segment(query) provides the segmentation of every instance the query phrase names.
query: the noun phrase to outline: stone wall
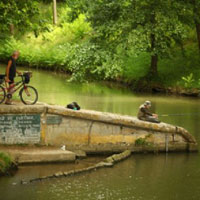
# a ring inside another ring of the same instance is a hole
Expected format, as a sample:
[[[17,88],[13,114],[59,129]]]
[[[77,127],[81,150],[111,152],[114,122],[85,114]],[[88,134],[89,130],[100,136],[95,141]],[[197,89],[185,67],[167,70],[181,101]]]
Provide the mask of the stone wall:
[[[13,128],[9,129],[7,128],[7,132],[3,131],[5,125],[0,123],[0,143],[8,143],[12,144],[17,143],[38,143],[46,145],[51,145],[55,146],[66,145],[66,148],[70,150],[79,149],[92,153],[113,152],[120,152],[128,149],[132,151],[188,151],[186,150],[192,151],[197,150],[197,144],[195,138],[183,128],[170,125],[165,123],[155,124],[138,120],[135,117],[125,116],[115,114],[84,110],[76,111],[70,110],[60,106],[40,105],[36,105],[32,106],[0,106],[0,112],[2,117],[8,116],[7,114],[14,116],[13,121],[17,116],[21,116],[23,120],[27,116],[40,116],[40,122],[34,121],[25,122],[21,123],[28,124],[21,127],[15,126],[16,132]],[[10,140],[6,140],[6,134],[9,135]],[[31,130],[36,130],[38,131],[32,133]],[[12,124],[17,124],[14,120]],[[21,129],[25,127],[25,131]],[[15,134],[19,132],[22,134]]]

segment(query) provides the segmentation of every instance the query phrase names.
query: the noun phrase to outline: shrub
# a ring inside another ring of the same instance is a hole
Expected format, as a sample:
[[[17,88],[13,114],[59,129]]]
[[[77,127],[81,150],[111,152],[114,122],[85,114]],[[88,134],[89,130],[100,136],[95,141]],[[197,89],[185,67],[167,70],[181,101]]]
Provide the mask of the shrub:
[[[97,45],[93,44],[89,42],[85,42],[85,43],[78,45],[71,46],[71,48],[67,57],[68,63],[69,68],[72,73],[72,77],[71,77],[70,81],[77,81],[82,82],[86,80],[96,80],[109,79],[113,79],[117,77],[120,73],[121,71],[120,61],[119,63],[118,60],[117,56],[113,56],[109,51],[103,50]]]
[[[135,146],[140,146],[147,145],[148,144],[145,139],[146,138],[139,138],[135,140]]]
[[[12,161],[9,155],[3,152],[0,152],[0,173],[5,173],[10,167],[12,163]]]
[[[195,80],[194,81],[193,73],[189,73],[191,74],[185,77],[182,77],[182,79],[184,82],[185,89],[186,88],[192,88],[193,84]]]

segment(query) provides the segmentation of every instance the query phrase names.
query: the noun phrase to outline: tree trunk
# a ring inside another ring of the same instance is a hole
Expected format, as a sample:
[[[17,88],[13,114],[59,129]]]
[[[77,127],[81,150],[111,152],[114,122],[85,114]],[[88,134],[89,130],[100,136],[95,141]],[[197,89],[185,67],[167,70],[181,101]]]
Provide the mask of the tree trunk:
[[[200,22],[199,24],[200,16],[200,10],[199,5],[196,0],[192,0],[192,3],[194,7],[193,6],[194,20],[196,28],[197,38],[199,51],[200,53]]]
[[[200,53],[200,23],[196,22],[195,25],[196,23],[196,30],[198,43],[199,51]]]
[[[56,0],[53,0],[53,24],[56,25],[57,23],[57,13],[56,4]]]
[[[10,31],[11,35],[14,35],[14,24],[10,24]]]
[[[151,63],[150,70],[150,74],[152,77],[156,76],[158,71],[157,70],[158,56],[157,54],[153,54],[151,57]],[[155,47],[155,35],[153,34],[151,34],[151,48],[152,52],[154,51]]]
[[[157,70],[158,56],[157,54],[154,55],[153,56],[152,54],[151,59],[150,74],[153,76],[156,76],[158,72]]]

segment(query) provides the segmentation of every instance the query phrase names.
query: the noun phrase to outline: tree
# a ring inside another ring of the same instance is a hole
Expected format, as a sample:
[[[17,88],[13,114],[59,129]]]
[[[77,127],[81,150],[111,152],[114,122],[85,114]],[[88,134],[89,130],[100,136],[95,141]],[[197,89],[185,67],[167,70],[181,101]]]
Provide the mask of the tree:
[[[196,30],[197,39],[199,51],[200,51],[200,1],[198,0],[176,0],[172,2],[176,5],[177,10],[176,8],[177,15],[179,19],[184,25]]]
[[[18,29],[19,30],[25,30],[23,29],[31,26],[31,20],[33,16],[37,13],[38,13],[38,4],[36,0],[1,0],[0,3],[0,25],[1,23],[0,30],[2,32],[7,32],[11,29],[12,33],[14,31],[14,27]]]
[[[147,0],[136,0],[134,1],[130,1],[134,6],[134,18],[136,19],[134,23],[136,33],[139,29],[139,33],[135,36],[140,40],[144,42],[139,45],[139,49],[143,48],[143,51],[149,52],[151,55],[151,61],[149,75],[153,77],[157,75],[158,61],[159,57],[165,57],[170,55],[171,51],[171,46],[178,40],[182,40],[184,33],[184,27],[180,22],[177,15],[176,11],[177,7],[173,3],[172,1],[168,0],[159,0],[155,1]],[[137,47],[137,43],[133,44]]]
[[[199,50],[200,52],[200,1],[198,0],[192,0],[193,7],[193,11],[194,21],[196,29],[197,38]]]
[[[158,0],[156,1],[148,0],[95,0],[91,1],[87,0],[82,0],[79,8],[85,12],[94,30],[94,34],[93,41],[110,48],[114,51],[117,47],[119,45],[123,46],[125,50],[133,48],[136,54],[143,52],[150,52],[151,58],[149,74],[154,77],[157,75],[158,61],[159,57],[168,56],[170,53],[170,47],[178,40],[176,39],[182,40],[184,29],[178,18],[176,11],[176,5],[170,0]],[[85,6],[87,6],[87,10],[83,5],[83,1]]]

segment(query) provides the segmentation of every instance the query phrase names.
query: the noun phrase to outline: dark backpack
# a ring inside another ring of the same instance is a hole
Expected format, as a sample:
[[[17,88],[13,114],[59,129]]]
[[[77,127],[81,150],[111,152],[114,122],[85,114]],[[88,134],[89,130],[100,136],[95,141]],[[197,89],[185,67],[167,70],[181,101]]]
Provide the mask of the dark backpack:
[[[73,102],[69,104],[66,106],[66,108],[74,110],[80,110],[81,108],[78,104],[77,102]]]

